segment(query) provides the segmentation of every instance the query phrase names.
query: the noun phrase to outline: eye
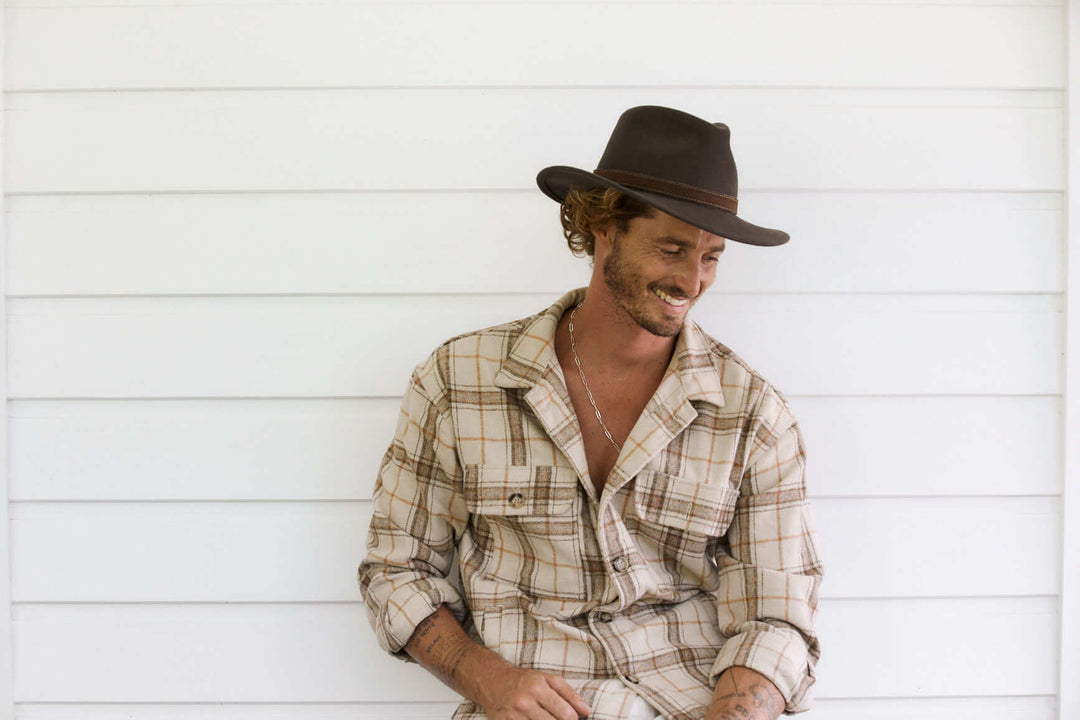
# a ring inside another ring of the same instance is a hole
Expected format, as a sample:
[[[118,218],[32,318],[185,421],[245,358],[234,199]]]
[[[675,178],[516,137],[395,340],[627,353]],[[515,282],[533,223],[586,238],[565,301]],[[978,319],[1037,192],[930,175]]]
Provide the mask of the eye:
[[[661,247],[660,251],[663,255],[671,257],[679,255],[682,249],[677,248]]]

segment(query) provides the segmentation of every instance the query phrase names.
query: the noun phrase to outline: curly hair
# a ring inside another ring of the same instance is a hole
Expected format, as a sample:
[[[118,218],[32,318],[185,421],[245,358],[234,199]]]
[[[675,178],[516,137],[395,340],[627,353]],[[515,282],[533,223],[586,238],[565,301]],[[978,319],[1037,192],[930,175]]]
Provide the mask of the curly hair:
[[[619,234],[626,232],[632,218],[653,215],[652,207],[618,190],[610,188],[581,189],[570,188],[561,206],[560,219],[569,248],[576,255],[594,256],[595,244],[594,228],[601,229],[613,221]]]

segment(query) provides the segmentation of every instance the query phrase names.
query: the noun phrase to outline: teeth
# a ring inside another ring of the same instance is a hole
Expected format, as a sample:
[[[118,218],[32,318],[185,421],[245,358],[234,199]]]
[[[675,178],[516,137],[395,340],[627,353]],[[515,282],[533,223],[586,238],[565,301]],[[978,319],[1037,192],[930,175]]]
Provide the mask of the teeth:
[[[654,289],[654,293],[667,303],[679,307],[686,305],[689,302],[688,299],[677,299],[669,295],[658,289]]]

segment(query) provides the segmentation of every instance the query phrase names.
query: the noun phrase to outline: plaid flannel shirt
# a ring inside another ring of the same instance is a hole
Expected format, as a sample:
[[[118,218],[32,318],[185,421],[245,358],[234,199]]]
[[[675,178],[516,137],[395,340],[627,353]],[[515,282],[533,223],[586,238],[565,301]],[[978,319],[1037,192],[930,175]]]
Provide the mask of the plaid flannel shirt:
[[[359,582],[380,646],[400,657],[417,624],[445,603],[477,641],[518,666],[562,675],[582,694],[597,720],[622,718],[636,693],[670,719],[703,718],[718,675],[737,664],[768,676],[785,697],[787,713],[808,710],[819,646],[814,628],[822,569],[804,482],[804,450],[798,426],[784,398],[737,356],[689,320],[678,338],[669,368],[630,434],[599,498],[589,480],[583,440],[552,342],[559,318],[585,295],[577,289],[537,316],[454,338],[441,346],[415,370],[405,396],[395,437],[379,470],[366,557],[359,567]],[[453,718],[484,718],[483,710],[465,700]]]

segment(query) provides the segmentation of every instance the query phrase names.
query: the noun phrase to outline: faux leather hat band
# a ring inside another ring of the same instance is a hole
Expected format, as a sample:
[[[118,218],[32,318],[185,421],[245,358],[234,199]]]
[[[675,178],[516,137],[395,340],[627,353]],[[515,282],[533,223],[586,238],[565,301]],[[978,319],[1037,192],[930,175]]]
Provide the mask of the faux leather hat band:
[[[605,169],[595,169],[594,174],[630,188],[651,192],[715,207],[733,213],[737,212],[738,200],[734,197],[682,183],[635,172]]]

